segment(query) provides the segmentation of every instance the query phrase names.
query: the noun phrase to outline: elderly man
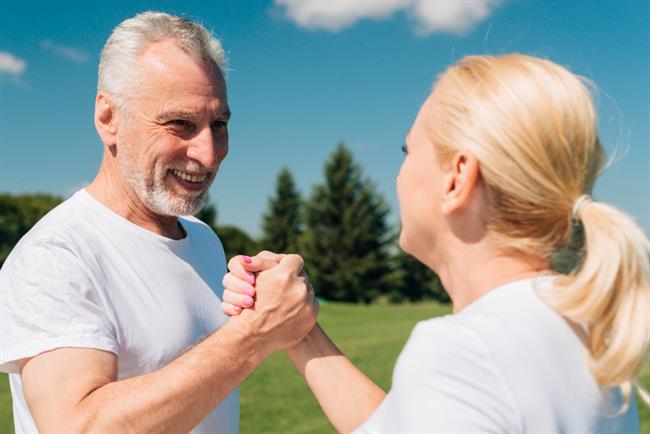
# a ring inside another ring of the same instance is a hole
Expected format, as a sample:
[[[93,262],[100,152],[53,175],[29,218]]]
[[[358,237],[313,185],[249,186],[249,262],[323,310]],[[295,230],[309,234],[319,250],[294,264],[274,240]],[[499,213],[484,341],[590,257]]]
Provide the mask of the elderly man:
[[[239,420],[238,384],[271,353],[299,342],[314,325],[317,306],[302,271],[302,260],[293,254],[282,258],[278,272],[258,277],[271,289],[258,295],[259,307],[229,321],[219,310],[226,267],[221,241],[206,225],[189,216],[199,210],[227,150],[229,110],[223,73],[224,55],[220,44],[201,26],[183,18],[149,12],[124,21],[113,32],[102,51],[94,121],[106,151],[96,179],[42,219],[17,245],[0,271],[0,371],[9,372],[14,404],[14,421],[18,432],[236,432]],[[264,258],[243,259],[265,269]]]

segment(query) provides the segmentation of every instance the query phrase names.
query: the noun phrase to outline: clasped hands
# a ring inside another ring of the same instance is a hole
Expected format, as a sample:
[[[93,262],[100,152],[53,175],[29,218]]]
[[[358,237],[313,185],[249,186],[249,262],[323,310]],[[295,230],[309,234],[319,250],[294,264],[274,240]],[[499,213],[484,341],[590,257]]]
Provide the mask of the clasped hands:
[[[297,254],[278,254],[268,251],[263,251],[252,257],[240,255],[231,258],[228,264],[229,271],[223,278],[224,292],[221,308],[224,313],[240,321],[246,321],[269,348],[270,351],[285,350],[300,342],[314,326],[318,312],[318,304],[312,287],[304,270],[304,260]]]

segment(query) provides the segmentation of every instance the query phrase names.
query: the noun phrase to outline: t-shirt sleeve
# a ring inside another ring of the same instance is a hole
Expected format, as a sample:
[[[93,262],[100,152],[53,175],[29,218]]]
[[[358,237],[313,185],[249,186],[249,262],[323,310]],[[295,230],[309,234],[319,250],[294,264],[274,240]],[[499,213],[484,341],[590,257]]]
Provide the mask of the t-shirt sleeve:
[[[520,417],[509,390],[505,385],[499,372],[486,349],[477,336],[468,328],[454,324],[447,318],[426,321],[417,325],[400,355],[394,371],[392,388],[380,406],[356,432],[363,433],[433,433],[437,432],[454,433],[494,433],[521,432],[519,425]]]
[[[46,351],[63,347],[93,348],[118,353],[114,328],[107,316],[100,295],[89,276],[89,271],[70,247],[61,242],[49,240],[33,242],[11,255],[0,271],[0,372],[18,373],[17,360],[34,356]]]

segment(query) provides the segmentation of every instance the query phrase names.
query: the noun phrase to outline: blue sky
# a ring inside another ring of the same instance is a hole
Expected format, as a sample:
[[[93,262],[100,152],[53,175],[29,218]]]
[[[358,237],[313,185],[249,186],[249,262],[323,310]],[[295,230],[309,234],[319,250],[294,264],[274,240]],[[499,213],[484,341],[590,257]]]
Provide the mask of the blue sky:
[[[229,101],[234,114],[230,126],[230,151],[211,190],[211,199],[218,205],[220,223],[236,224],[255,236],[259,234],[260,220],[279,168],[289,166],[303,194],[309,194],[313,185],[322,180],[322,164],[340,140],[344,140],[392,208],[391,223],[398,224],[394,182],[402,160],[400,145],[434,80],[446,66],[468,54],[497,54],[517,51],[551,59],[598,84],[597,102],[599,109],[601,138],[610,152],[616,151],[618,158],[596,184],[595,199],[611,203],[632,214],[647,232],[650,227],[650,2],[561,1],[433,2],[416,0],[287,2],[283,0],[212,1],[44,2],[5,2],[0,17],[0,192],[49,192],[66,196],[93,179],[103,152],[92,121],[99,51],[115,24],[143,10],[161,10],[198,19],[220,37],[229,57]]]

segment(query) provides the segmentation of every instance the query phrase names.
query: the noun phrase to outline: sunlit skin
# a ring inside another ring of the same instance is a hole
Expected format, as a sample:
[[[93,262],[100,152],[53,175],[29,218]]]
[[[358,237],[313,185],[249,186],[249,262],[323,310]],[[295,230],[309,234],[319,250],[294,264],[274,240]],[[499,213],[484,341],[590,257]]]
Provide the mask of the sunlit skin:
[[[188,183],[178,178],[168,171],[163,171],[165,191],[175,197],[193,197],[206,190],[216,175],[219,165],[228,152],[228,134],[227,125],[230,115],[225,82],[217,66],[212,62],[198,62],[183,51],[171,40],[154,43],[142,54],[139,68],[147,78],[128,99],[128,113],[116,108],[110,95],[100,92],[96,97],[95,124],[105,147],[103,162],[96,178],[87,188],[88,192],[107,207],[136,224],[155,233],[174,239],[182,238],[184,234],[175,215],[164,215],[148,206],[127,181],[119,159],[129,158],[146,179],[153,177],[156,168],[177,164],[190,169],[190,175],[207,176],[201,183]]]
[[[493,289],[506,283],[550,271],[550,264],[546,258],[510,253],[499,247],[498,242],[488,229],[489,206],[485,186],[481,178],[479,162],[470,151],[458,151],[449,162],[440,163],[429,134],[435,134],[435,123],[431,119],[431,106],[436,103],[434,92],[422,106],[413,125],[406,138],[406,155],[397,179],[397,189],[402,227],[400,238],[400,248],[415,257],[437,273],[453,302],[454,312],[458,312]]]

